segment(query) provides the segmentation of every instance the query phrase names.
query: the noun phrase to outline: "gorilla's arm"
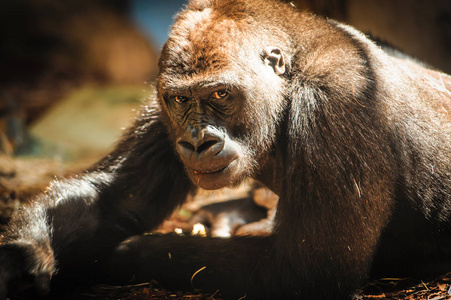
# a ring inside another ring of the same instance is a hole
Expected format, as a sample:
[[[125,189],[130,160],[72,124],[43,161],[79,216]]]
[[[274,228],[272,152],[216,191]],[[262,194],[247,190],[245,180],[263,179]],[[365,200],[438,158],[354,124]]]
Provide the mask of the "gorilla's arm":
[[[111,250],[126,237],[154,228],[184,199],[191,186],[180,163],[176,158],[157,109],[145,108],[138,120],[113,153],[106,157],[90,170],[71,179],[56,181],[29,207],[20,211],[12,221],[10,228],[2,237],[3,245],[0,246],[0,299],[4,299],[8,291],[34,286],[38,292],[46,293],[49,287],[49,282],[53,275],[57,274],[56,278],[83,278],[82,274],[90,274]]]
[[[284,287],[279,280],[272,280],[280,274],[278,266],[274,260],[274,236],[258,237],[213,238],[193,236],[181,237],[172,235],[148,235],[132,237],[119,246],[113,257],[109,267],[105,273],[111,283],[146,282],[154,278],[166,288],[189,290],[200,290],[214,294],[220,298],[237,299],[245,295],[246,290],[252,299],[280,297]]]
[[[148,235],[136,236],[126,241],[118,247],[105,274],[113,283],[144,282],[154,279],[167,288],[188,290],[197,289],[208,292],[227,299],[238,299],[245,296],[250,299],[290,299],[296,294],[313,299],[348,299],[352,292],[365,280],[376,238],[375,232],[381,229],[380,220],[367,220],[359,222],[364,217],[358,214],[381,199],[361,200],[357,196],[341,203],[330,201],[330,207],[316,210],[308,209],[306,205],[294,214],[285,211],[294,199],[280,198],[279,212],[284,220],[280,221],[273,235],[264,237],[203,238],[195,237],[183,237],[172,235]],[[345,213],[349,221],[345,224],[334,219]],[[305,201],[321,201],[318,199],[301,199]]]

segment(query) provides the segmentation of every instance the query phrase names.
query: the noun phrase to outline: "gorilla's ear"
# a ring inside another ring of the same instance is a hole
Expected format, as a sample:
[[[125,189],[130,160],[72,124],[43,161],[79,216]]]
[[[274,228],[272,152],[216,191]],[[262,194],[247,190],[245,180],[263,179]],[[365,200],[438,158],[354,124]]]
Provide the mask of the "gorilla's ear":
[[[286,57],[282,51],[282,50],[277,47],[270,46],[265,48],[263,55],[264,63],[267,65],[272,67],[276,75],[281,75],[288,71],[289,65],[286,60],[287,60]]]

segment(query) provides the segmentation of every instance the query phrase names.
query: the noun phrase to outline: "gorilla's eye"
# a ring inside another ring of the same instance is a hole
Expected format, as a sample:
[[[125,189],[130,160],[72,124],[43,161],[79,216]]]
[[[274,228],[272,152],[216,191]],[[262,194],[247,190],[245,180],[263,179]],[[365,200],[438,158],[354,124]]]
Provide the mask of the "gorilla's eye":
[[[228,92],[224,90],[219,90],[221,91],[217,91],[212,94],[212,98],[217,99],[225,98],[228,94]]]
[[[188,101],[188,97],[182,96],[174,96],[174,98],[175,102],[179,103],[183,103]]]

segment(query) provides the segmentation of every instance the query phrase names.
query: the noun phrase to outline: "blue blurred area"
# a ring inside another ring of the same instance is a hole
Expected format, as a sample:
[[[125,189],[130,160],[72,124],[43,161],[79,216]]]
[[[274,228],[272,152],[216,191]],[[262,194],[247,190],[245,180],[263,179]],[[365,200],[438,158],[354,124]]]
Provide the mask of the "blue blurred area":
[[[167,39],[170,26],[173,22],[173,16],[179,11],[180,11],[187,0],[132,0],[130,10],[132,19],[139,28],[155,43],[159,51]]]

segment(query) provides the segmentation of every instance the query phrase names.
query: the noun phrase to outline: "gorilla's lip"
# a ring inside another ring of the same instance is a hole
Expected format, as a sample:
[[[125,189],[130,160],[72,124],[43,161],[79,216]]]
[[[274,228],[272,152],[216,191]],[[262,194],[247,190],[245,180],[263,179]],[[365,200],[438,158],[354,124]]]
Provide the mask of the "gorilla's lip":
[[[223,171],[228,167],[230,166],[230,165],[233,161],[222,167],[214,171],[206,171],[192,170],[195,175],[203,175],[214,174],[219,173]]]
[[[229,164],[223,165],[219,168],[207,170],[199,170],[191,169],[191,178],[193,182],[200,187],[207,190],[213,190],[232,185],[237,177],[237,175],[239,172],[239,160],[235,157]]]

